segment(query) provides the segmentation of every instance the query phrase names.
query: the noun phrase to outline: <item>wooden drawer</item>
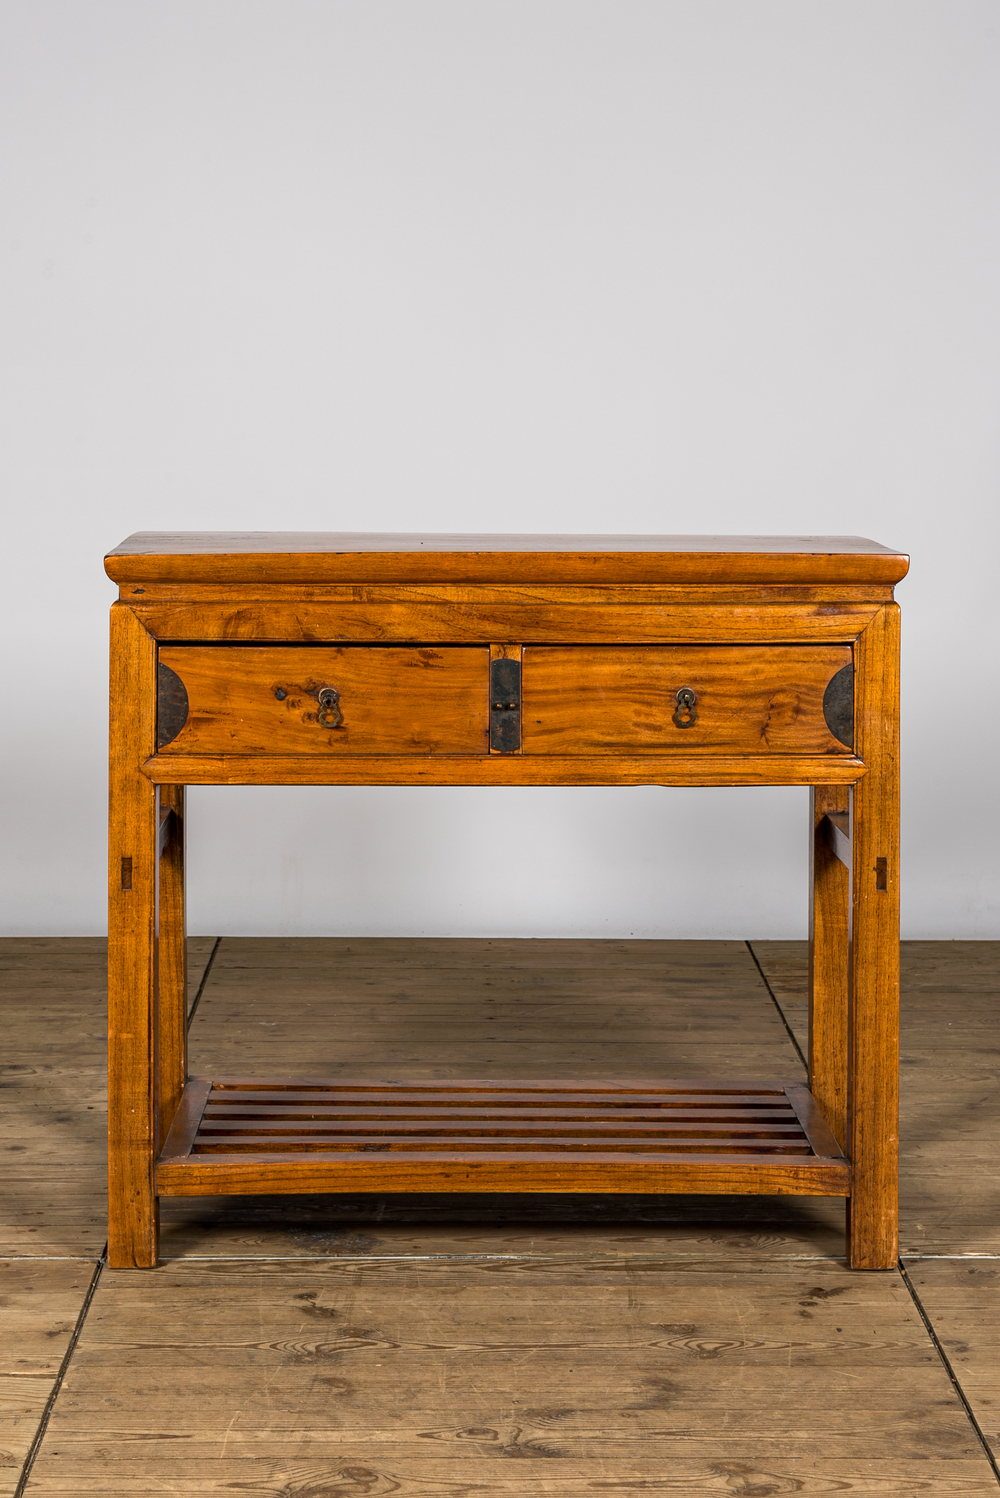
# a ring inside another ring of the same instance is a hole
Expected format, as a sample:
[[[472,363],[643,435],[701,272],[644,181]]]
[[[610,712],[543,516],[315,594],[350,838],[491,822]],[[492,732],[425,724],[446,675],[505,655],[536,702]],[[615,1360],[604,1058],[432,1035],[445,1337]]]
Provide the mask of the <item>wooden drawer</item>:
[[[542,755],[662,753],[674,749],[727,753],[850,754],[853,740],[851,654],[850,646],[700,646],[525,647],[522,668],[522,747],[525,754]],[[687,687],[695,693],[694,722],[678,711],[677,692]],[[829,684],[846,666],[847,670],[827,695]]]
[[[487,754],[488,745],[489,647],[309,647],[178,646],[159,650],[158,752],[167,755],[272,755]],[[324,706],[320,694],[336,693]]]

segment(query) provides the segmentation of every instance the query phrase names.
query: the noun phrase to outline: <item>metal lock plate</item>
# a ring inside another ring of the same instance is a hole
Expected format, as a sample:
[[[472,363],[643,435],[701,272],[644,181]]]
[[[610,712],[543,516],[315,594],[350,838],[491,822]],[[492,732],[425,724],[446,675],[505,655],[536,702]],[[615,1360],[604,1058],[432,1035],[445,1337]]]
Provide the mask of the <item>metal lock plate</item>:
[[[519,752],[521,747],[521,662],[516,659],[503,658],[490,661],[490,752],[511,753]]]

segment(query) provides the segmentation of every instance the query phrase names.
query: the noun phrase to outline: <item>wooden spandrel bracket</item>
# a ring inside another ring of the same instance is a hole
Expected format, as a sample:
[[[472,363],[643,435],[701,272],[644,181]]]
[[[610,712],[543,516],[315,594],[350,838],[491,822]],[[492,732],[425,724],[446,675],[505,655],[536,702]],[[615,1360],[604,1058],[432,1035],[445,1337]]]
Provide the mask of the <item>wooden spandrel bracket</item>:
[[[851,864],[851,850],[850,819],[848,813],[832,812],[826,814],[824,820],[828,845],[839,860],[850,870]]]

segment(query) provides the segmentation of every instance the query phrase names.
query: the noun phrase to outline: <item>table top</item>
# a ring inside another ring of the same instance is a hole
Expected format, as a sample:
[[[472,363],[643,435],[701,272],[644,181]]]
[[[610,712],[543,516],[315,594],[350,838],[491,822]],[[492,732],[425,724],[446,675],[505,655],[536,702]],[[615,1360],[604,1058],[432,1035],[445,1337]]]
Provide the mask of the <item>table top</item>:
[[[803,583],[894,583],[906,575],[908,555],[860,536],[581,535],[192,531],[188,532],[136,532],[105,556],[106,573],[118,583],[210,582],[225,583],[391,582],[396,583],[600,582]]]

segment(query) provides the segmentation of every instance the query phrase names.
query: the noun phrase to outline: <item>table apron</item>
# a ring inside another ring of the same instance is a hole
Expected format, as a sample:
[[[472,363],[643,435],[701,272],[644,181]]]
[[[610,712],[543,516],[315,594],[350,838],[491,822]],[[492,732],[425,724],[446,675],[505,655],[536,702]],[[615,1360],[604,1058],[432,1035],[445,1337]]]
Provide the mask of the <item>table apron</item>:
[[[678,752],[670,755],[638,754],[629,757],[609,754],[588,756],[504,755],[451,756],[447,755],[340,756],[327,762],[315,756],[206,756],[154,755],[141,766],[144,777],[158,785],[303,785],[610,786],[633,785],[690,786],[778,786],[855,785],[866,775],[865,763],[852,756],[717,755]]]

